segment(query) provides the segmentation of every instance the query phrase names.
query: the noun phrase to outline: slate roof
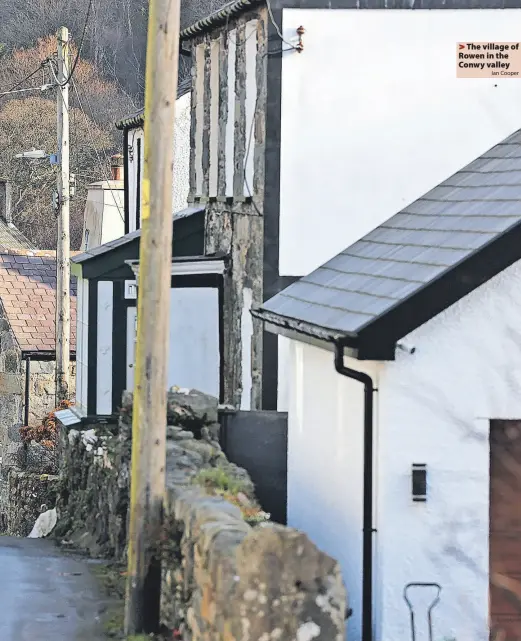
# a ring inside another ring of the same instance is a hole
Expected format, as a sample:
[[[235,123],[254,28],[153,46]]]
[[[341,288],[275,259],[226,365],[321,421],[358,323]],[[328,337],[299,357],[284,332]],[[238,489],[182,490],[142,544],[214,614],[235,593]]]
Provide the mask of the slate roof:
[[[517,260],[521,259],[521,131],[518,131],[468,165],[313,272],[297,281],[270,299],[253,314],[272,323],[333,341],[345,339],[355,347],[365,342],[365,353],[373,352],[372,346],[382,343],[385,336],[394,342]],[[380,350],[390,355],[390,344]]]
[[[142,108],[129,116],[117,122],[115,126],[120,130],[135,128],[144,125],[144,109]],[[178,84],[177,93],[177,100],[191,90],[192,79],[189,77]]]
[[[121,237],[98,246],[94,247],[83,253],[79,253],[71,259],[73,263],[80,264],[109,252],[119,247],[126,245],[136,239],[141,237],[141,229],[129,233]],[[173,221],[189,217],[194,214],[200,213],[205,210],[205,205],[200,206],[195,206],[186,208],[174,214]]]
[[[9,224],[0,217],[0,250],[17,249],[35,249],[34,245],[12,224]]]
[[[9,323],[20,348],[27,352],[55,352],[55,309],[56,275],[56,254],[52,251],[13,250],[0,253],[0,300]],[[71,351],[75,351],[76,317],[76,281],[74,277],[71,281]]]
[[[182,30],[179,37],[181,41],[187,40],[195,36],[212,30],[217,27],[228,23],[229,20],[256,6],[265,2],[265,0],[233,0],[223,5],[220,9],[201,19],[192,25]]]

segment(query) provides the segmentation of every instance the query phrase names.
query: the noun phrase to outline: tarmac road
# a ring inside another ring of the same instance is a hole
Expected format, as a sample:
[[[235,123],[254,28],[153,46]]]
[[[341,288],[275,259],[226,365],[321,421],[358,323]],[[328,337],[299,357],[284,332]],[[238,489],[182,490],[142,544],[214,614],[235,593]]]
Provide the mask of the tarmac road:
[[[89,566],[86,560],[62,553],[52,542],[46,540],[15,538],[0,536],[0,641],[101,641],[105,639],[99,618],[103,607],[95,581],[89,571]]]

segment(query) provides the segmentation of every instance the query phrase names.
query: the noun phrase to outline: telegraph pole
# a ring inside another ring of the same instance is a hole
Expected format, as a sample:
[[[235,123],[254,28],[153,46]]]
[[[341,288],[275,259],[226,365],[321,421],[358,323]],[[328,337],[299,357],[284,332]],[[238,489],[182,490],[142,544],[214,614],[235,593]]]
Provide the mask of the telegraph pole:
[[[69,399],[70,370],[69,366],[70,358],[70,256],[69,207],[70,201],[69,156],[69,62],[68,58],[69,48],[69,33],[67,27],[61,27],[57,34],[58,60],[58,81],[57,102],[58,124],[58,149],[60,164],[58,175],[58,200],[57,253],[56,257],[57,271],[56,312],[56,406],[60,401]]]
[[[165,486],[166,438],[166,402],[172,244],[172,181],[174,122],[177,87],[179,34],[179,0],[149,0],[149,14],[145,90],[144,171],[142,187],[142,228],[138,288],[138,313],[134,399],[132,423],[132,448],[130,518],[125,628],[126,635],[156,632],[159,627],[161,575],[160,554]]]

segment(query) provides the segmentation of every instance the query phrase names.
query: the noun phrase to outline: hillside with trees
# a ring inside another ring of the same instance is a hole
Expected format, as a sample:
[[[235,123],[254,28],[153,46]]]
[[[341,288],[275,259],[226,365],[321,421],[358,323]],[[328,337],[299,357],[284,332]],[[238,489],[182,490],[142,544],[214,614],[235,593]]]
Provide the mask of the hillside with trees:
[[[51,65],[55,65],[56,40],[54,35],[61,24],[68,27],[72,38],[71,59],[75,58],[77,47],[81,44],[81,54],[70,91],[71,169],[77,180],[76,196],[71,204],[71,246],[77,250],[80,244],[87,184],[108,178],[111,154],[122,152],[122,135],[114,126],[116,121],[141,107],[143,102],[148,0],[12,0],[0,3],[0,93],[14,88],[39,87],[54,81]],[[56,182],[56,169],[44,161],[15,160],[15,154],[33,148],[44,149],[49,153],[56,153],[56,89],[12,94],[0,96],[0,176],[10,179],[13,189],[13,216],[16,224],[39,248],[52,249],[56,243],[55,217],[52,207],[52,196]],[[181,22],[184,27],[224,5],[221,0],[185,0],[182,5]],[[185,60],[179,69],[182,76],[190,72]],[[19,83],[35,71],[39,70],[24,82]],[[42,61],[49,62],[40,68]]]

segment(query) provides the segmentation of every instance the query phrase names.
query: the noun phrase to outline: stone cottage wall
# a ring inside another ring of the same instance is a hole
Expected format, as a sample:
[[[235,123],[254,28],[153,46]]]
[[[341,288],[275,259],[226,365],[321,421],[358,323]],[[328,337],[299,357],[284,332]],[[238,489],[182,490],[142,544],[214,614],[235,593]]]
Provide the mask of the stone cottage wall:
[[[162,547],[163,560],[162,619],[168,627],[179,631],[184,639],[192,641],[300,640],[343,641],[346,598],[338,564],[315,547],[303,533],[261,520],[250,509],[255,503],[253,486],[246,472],[227,461],[218,443],[217,400],[198,393],[171,391],[168,398],[168,409],[165,526]],[[110,555],[124,562],[126,549],[132,404],[131,395],[125,395],[118,426],[91,426],[81,431],[61,427],[61,441],[63,468],[58,504],[59,521],[55,534],[62,540],[71,541],[94,555]],[[202,479],[219,477],[230,492],[210,491]]]
[[[54,471],[50,465],[47,457],[40,456],[39,448],[35,447],[24,448],[19,431],[24,421],[26,361],[22,357],[22,353],[6,318],[3,307],[0,301],[0,520],[0,532],[6,531],[8,519],[9,503],[9,472],[31,471],[40,474]],[[30,369],[29,426],[38,425],[46,414],[55,408],[55,362],[31,360]],[[74,395],[75,363],[71,363],[71,388]],[[27,517],[26,528],[35,510],[30,510],[25,513]]]

